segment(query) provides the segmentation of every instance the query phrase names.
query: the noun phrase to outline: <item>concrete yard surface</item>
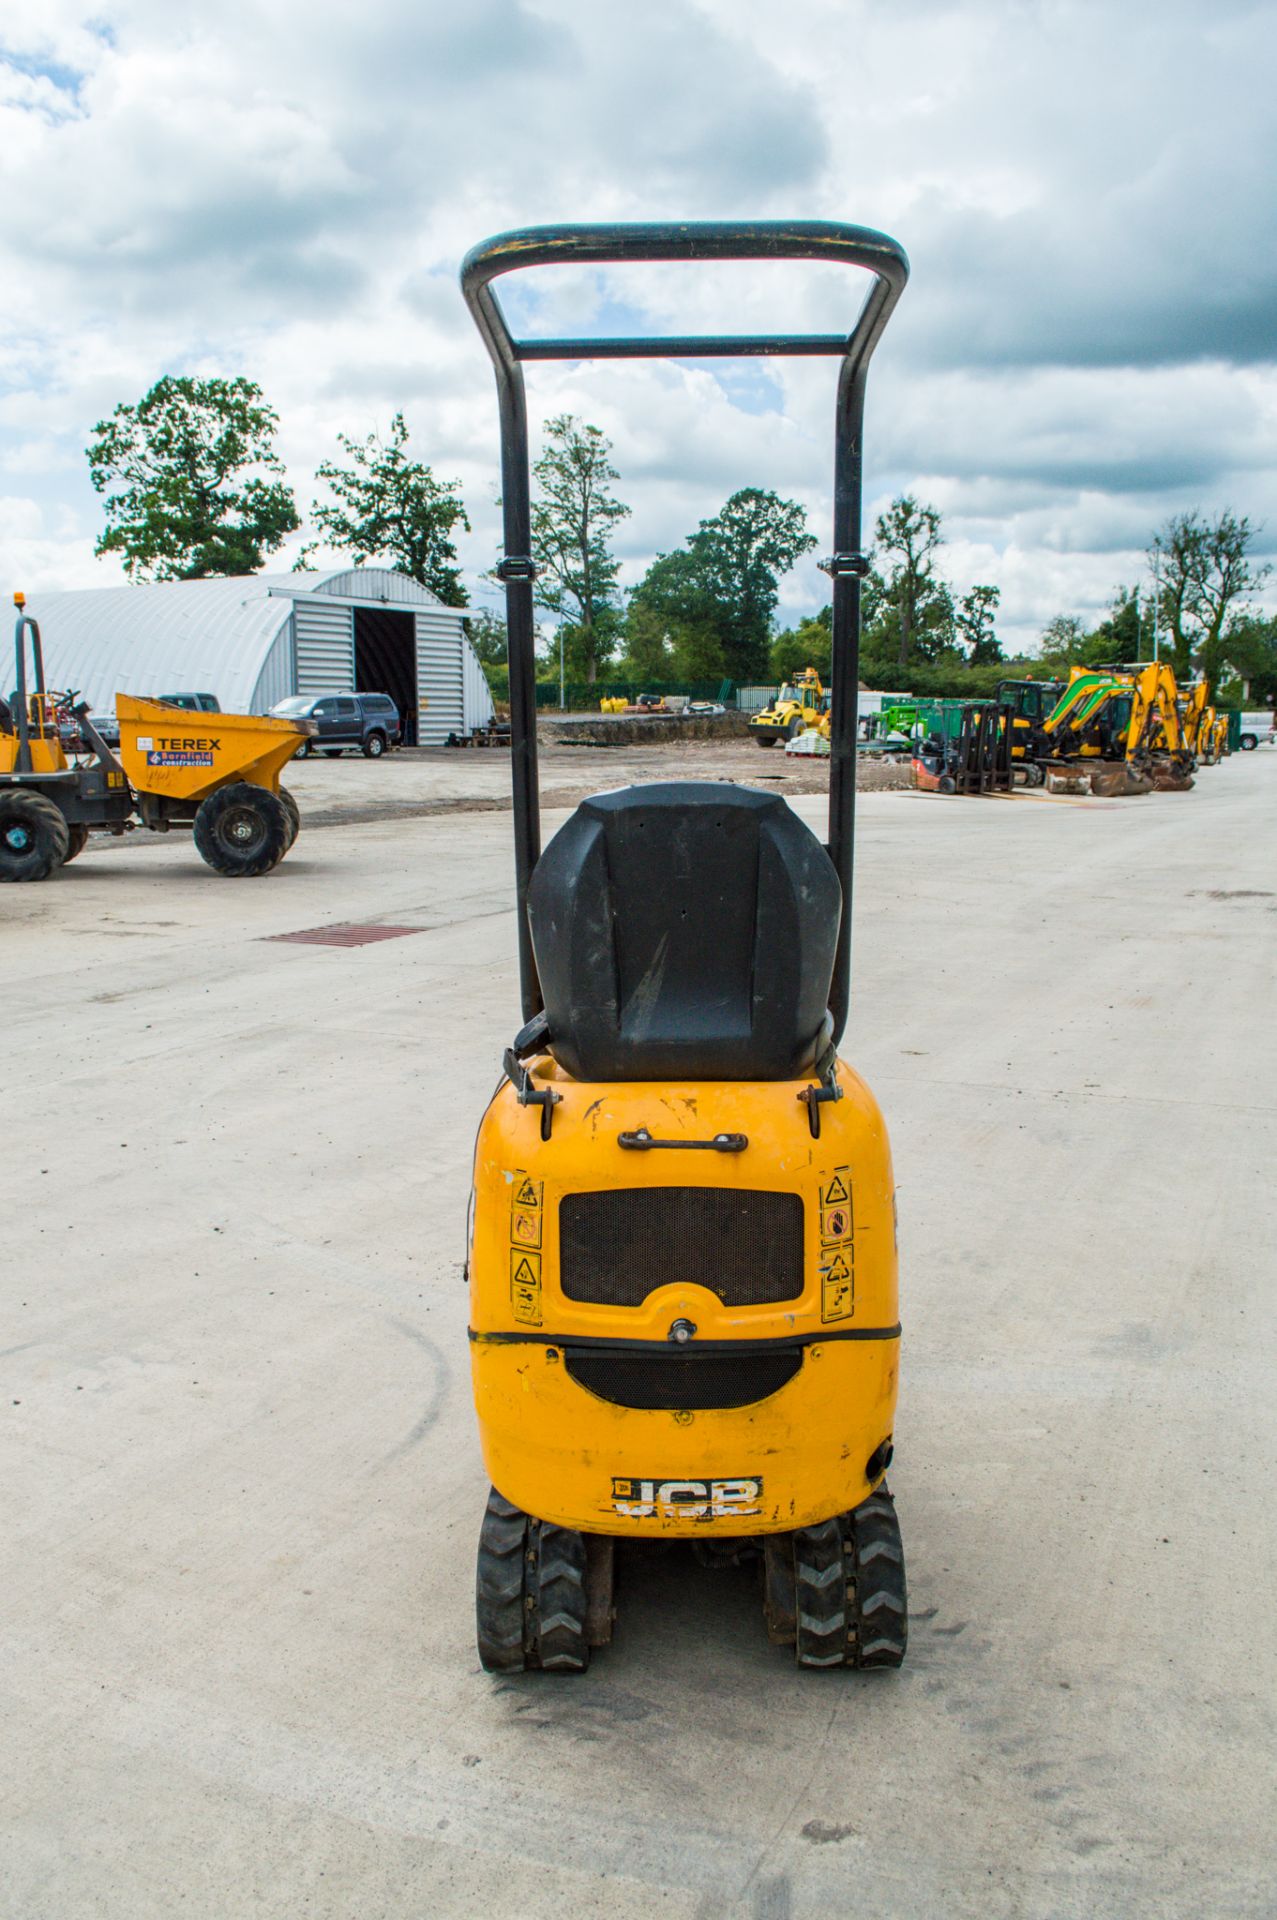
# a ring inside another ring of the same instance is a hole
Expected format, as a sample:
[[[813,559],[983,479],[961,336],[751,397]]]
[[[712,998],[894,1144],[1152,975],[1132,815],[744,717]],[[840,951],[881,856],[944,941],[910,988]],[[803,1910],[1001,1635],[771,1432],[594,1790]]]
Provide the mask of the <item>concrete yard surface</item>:
[[[580,1679],[487,1677],[473,1651],[473,1560],[485,1488],[469,1394],[463,1256],[471,1140],[516,1024],[509,815],[488,810],[307,830],[274,876],[247,883],[213,877],[182,835],[87,854],[47,885],[0,889],[7,1127],[0,1387],[3,1580],[0,1584],[0,1912],[17,1920],[437,1916],[976,1917],[1271,1915],[1276,1907],[1274,1539],[1277,1089],[1277,757],[1253,754],[1203,772],[1193,793],[1119,801],[866,794],[859,802],[853,1020],[843,1049],[876,1091],[891,1130],[899,1189],[904,1337],[894,1486],[909,1560],[912,1640],[900,1674],[802,1673],[766,1642],[754,1572],[703,1570],[686,1551],[624,1550],[617,1638]],[[412,931],[353,948],[284,943],[272,937],[335,922],[378,922]]]

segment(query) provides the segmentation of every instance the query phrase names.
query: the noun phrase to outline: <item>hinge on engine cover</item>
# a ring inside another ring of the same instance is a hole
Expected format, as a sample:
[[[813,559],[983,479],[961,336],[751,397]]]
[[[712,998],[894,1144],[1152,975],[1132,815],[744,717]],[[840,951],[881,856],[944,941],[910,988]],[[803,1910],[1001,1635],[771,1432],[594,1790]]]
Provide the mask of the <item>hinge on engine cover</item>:
[[[542,1051],[548,1043],[548,1023],[542,1011],[521,1030],[503,1056],[503,1071],[514,1087],[519,1104],[525,1106],[539,1106],[541,1110],[540,1136],[544,1142],[552,1138],[553,1108],[563,1097],[551,1088],[538,1088],[522,1059],[523,1054]]]

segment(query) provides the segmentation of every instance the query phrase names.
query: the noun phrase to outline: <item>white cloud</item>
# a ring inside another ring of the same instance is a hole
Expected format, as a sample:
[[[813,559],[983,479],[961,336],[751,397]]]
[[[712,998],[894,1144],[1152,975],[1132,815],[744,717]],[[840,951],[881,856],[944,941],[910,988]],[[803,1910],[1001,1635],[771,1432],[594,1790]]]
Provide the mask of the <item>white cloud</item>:
[[[82,457],[93,422],[167,371],[249,373],[281,414],[281,446],[303,509],[339,431],[363,435],[405,409],[419,454],[462,482],[475,526],[462,557],[476,577],[496,550],[497,434],[491,371],[455,287],[459,256],[483,234],[538,220],[756,215],[850,218],[899,231],[915,272],[870,380],[867,499],[913,489],[943,508],[954,585],[1000,584],[1005,637],[1030,638],[1055,611],[1097,616],[1118,584],[1133,584],[1151,531],[1170,511],[1227,505],[1277,527],[1271,452],[1277,416],[1277,256],[1269,10],[1253,5],[1171,0],[1150,17],[1084,0],[1028,4],[775,0],[386,0],[355,10],[334,0],[227,0],[214,12],[189,0],[8,0],[0,90],[6,193],[0,216],[0,487],[0,574],[32,588],[117,577],[91,550],[102,517]],[[634,516],[619,537],[627,580],[745,483],[768,485],[803,501],[827,544],[833,368],[822,362],[739,370],[633,364],[531,369],[533,419],[572,409],[606,429]],[[718,267],[711,270],[546,274],[514,303],[535,328],[843,326],[859,295],[842,270]],[[809,563],[784,584],[786,618],[824,598],[825,584]]]

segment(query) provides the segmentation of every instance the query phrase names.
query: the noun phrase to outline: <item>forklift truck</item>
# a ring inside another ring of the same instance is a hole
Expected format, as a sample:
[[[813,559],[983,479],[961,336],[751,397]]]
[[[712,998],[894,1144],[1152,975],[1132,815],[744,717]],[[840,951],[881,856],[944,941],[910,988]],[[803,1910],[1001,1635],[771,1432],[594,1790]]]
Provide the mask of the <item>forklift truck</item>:
[[[907,1614],[903,1547],[885,1475],[892,1456],[899,1343],[894,1185],[886,1129],[870,1090],[836,1052],[849,1009],[861,551],[862,429],[867,364],[908,276],[903,249],[873,230],[819,221],[533,227],[481,243],[463,263],[462,290],[495,367],[501,420],[505,587],[508,607],[517,930],[523,1021],[477,1135],[468,1254],[473,1385],[490,1492],[477,1551],[477,1639],[485,1669],[578,1672],[612,1635],[615,1540],[694,1541],[709,1558],[758,1558],[768,1636],[806,1667],[895,1668],[905,1655]],[[834,450],[833,669],[828,843],[824,846],[779,796],[739,786],[684,781],[622,789],[585,800],[542,852],[538,801],[529,461],[523,363],[527,361],[822,354],[839,361]],[[736,260],[828,260],[868,271],[870,286],[850,331],[825,335],[514,339],[494,292],[498,277],[530,266]]]

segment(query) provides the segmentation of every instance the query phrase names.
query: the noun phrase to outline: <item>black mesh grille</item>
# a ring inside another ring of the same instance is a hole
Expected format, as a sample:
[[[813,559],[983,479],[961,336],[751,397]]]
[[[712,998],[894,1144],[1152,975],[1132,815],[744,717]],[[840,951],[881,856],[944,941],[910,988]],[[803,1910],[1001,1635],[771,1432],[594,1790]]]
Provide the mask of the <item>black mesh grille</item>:
[[[610,1352],[565,1348],[565,1362],[569,1376],[598,1397],[621,1406],[645,1410],[723,1409],[749,1405],[779,1391],[798,1371],[802,1362],[802,1350],[741,1351],[738,1356],[679,1350],[648,1352]]]
[[[560,1286],[568,1299],[618,1307],[638,1307],[655,1288],[672,1283],[706,1287],[730,1308],[798,1299],[803,1289],[803,1202],[797,1194],[695,1187],[609,1189],[568,1195],[559,1202]]]

